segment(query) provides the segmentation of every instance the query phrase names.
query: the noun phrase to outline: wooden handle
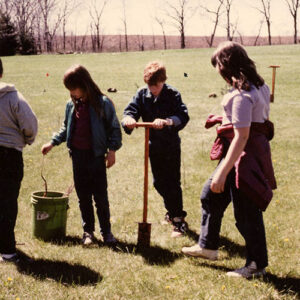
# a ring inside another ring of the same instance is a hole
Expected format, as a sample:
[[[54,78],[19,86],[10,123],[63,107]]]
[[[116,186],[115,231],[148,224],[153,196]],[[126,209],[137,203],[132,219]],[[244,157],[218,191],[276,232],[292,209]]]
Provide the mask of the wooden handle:
[[[139,122],[135,124],[135,127],[139,127],[152,128],[153,126],[153,122]]]
[[[270,102],[274,102],[275,86],[276,71],[276,67],[277,68],[281,67],[276,65],[272,65],[268,67],[272,68],[273,72],[272,73],[272,90],[270,96]]]
[[[143,222],[146,223],[147,221],[147,215],[148,197],[148,166],[149,148],[149,127],[151,126],[146,126],[145,129],[145,144],[144,163],[144,195],[143,214]]]

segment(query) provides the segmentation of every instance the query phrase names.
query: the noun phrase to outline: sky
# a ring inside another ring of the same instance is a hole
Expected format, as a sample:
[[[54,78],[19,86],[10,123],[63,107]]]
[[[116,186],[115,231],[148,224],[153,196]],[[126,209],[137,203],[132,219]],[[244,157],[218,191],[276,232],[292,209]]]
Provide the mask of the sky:
[[[166,22],[165,29],[167,35],[178,35],[178,30],[171,22],[170,18],[166,17],[165,11],[167,6],[165,0],[125,0],[126,4],[126,13],[128,34],[162,34],[161,28],[155,20],[155,15],[164,18]],[[237,22],[237,30],[243,35],[249,35],[256,36],[259,30],[260,22],[265,17],[254,7],[260,7],[261,0],[233,0],[232,11],[231,16],[232,22]],[[186,35],[201,36],[211,34],[213,26],[212,20],[204,10],[199,7],[199,2],[213,10],[216,8],[218,0],[189,0],[189,7],[186,25]],[[271,35],[278,36],[293,35],[293,20],[285,0],[271,0]],[[123,7],[122,0],[110,0],[105,8],[101,21],[103,34],[124,34],[124,29],[122,21],[123,15]],[[85,0],[85,2],[77,7],[69,18],[68,31],[79,34],[85,34],[89,28],[91,20],[89,13],[89,2],[93,0]],[[216,34],[220,36],[226,35],[225,26],[225,15],[224,13]],[[267,26],[264,24],[261,31],[261,36],[267,36]],[[169,2],[176,6],[179,0],[169,0]],[[101,4],[104,0],[96,0]]]

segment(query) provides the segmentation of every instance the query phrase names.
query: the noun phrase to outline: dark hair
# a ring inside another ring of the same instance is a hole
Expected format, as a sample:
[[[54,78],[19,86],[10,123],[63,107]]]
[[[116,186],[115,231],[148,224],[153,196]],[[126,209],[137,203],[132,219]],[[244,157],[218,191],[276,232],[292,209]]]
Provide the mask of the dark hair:
[[[221,76],[236,89],[250,91],[250,83],[252,83],[257,89],[264,84],[264,79],[257,73],[255,64],[248,56],[246,51],[239,43],[230,41],[221,42],[213,54],[211,58],[211,62],[214,67],[218,66]]]
[[[0,59],[0,76],[4,75],[3,74],[3,66],[1,58]]]
[[[88,72],[86,68],[81,65],[74,65],[67,70],[64,75],[63,80],[65,87],[69,90],[73,90],[79,87],[86,95],[87,99],[90,104],[95,110],[100,117],[101,111],[102,109],[101,104],[98,100],[99,96],[104,95],[96,84],[91,77],[90,73]],[[74,99],[73,100],[74,103]]]
[[[164,65],[160,62],[156,61],[154,61],[147,64],[144,70],[144,82],[150,86],[155,85],[159,82],[163,82],[166,81],[167,78],[166,73],[166,69]]]

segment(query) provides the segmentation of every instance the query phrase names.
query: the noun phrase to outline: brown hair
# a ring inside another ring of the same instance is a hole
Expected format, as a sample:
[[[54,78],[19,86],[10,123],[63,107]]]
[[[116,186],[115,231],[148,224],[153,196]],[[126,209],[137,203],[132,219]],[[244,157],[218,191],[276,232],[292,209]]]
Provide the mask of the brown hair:
[[[1,58],[0,59],[0,76],[4,75],[3,74],[3,66]]]
[[[99,96],[104,95],[96,84],[91,77],[90,73],[88,72],[86,68],[81,65],[74,65],[68,69],[65,73],[63,78],[63,82],[65,86],[68,90],[73,90],[79,87],[86,95],[87,99],[90,104],[95,110],[100,118],[102,108],[101,104],[98,100]],[[74,99],[73,100],[74,103]]]
[[[231,41],[221,42],[213,54],[211,58],[211,62],[214,67],[218,66],[221,76],[235,88],[239,90],[250,90],[250,82],[258,88],[264,84],[264,79],[257,73],[255,64],[248,56],[246,51],[239,43]]]
[[[167,78],[166,73],[166,69],[164,65],[160,62],[156,61],[154,61],[147,64],[144,70],[144,82],[150,86],[155,85],[159,82],[163,82],[166,81]]]

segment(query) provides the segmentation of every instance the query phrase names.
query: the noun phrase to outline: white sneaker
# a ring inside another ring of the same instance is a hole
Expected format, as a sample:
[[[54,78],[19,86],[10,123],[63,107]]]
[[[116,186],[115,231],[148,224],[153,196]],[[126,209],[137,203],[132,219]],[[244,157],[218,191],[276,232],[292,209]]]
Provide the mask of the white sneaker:
[[[233,271],[227,272],[226,275],[230,277],[247,278],[247,279],[251,278],[260,277],[266,275],[266,272],[264,268],[260,269],[257,268],[256,262],[252,261],[249,265]]]
[[[89,245],[93,244],[94,237],[92,233],[84,232],[82,240],[82,244],[85,246],[89,246]]]
[[[197,244],[193,245],[195,246],[188,247],[184,247],[182,248],[182,252],[187,255],[195,257],[199,257],[211,260],[217,260],[218,258],[218,250],[214,250],[203,248],[202,248]]]

